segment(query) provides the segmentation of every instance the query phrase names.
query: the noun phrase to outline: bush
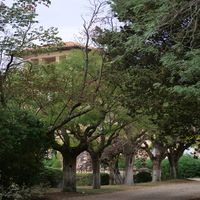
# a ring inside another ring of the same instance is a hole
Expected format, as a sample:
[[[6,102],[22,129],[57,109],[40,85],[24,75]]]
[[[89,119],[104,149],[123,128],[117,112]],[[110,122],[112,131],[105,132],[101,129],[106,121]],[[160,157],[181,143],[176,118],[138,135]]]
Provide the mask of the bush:
[[[137,183],[151,182],[152,180],[152,178],[151,173],[147,172],[143,171],[145,172],[139,172],[138,174],[134,175],[134,182]]]
[[[78,173],[77,176],[77,185],[82,186],[91,186],[93,181],[93,177],[92,173]]]
[[[42,183],[48,185],[51,187],[57,187],[61,186],[62,182],[62,177],[63,175],[61,170],[60,169],[52,168],[45,168],[41,173],[39,179],[41,184]]]
[[[91,173],[81,173],[77,174],[77,185],[82,186],[91,186],[93,182],[93,174]],[[105,173],[101,173],[101,185],[109,185],[109,174]]]
[[[166,159],[162,161],[161,166],[161,176],[162,180],[165,180],[170,179],[170,170],[169,163],[168,159]]]
[[[185,155],[181,157],[178,163],[178,178],[185,178],[200,177],[200,159],[193,158],[193,157],[189,155]],[[170,175],[170,169],[169,162],[166,158],[165,160],[163,160],[161,164],[162,180],[166,180],[171,178]],[[152,164],[151,160],[147,160],[146,163],[146,167],[150,169],[152,169]],[[137,161],[135,166],[139,168],[141,162]]]
[[[13,184],[11,185],[5,189],[1,189],[0,192],[0,199],[9,200],[27,200],[31,199],[31,192],[30,188],[22,187],[24,186],[20,187],[20,186],[16,184]]]
[[[41,183],[49,185],[51,187],[60,187],[62,183],[62,175],[63,177],[62,170],[60,169],[50,168],[46,168],[40,175],[40,181]],[[92,173],[77,173],[77,185],[80,186],[91,186],[93,181],[93,177]],[[109,185],[109,174],[105,173],[101,173],[101,185]]]
[[[20,186],[25,185],[29,186],[32,185],[36,182],[36,178],[43,166],[42,161],[48,147],[47,137],[45,133],[46,129],[44,126],[36,117],[29,113],[21,110],[15,109],[4,109],[0,108],[0,136],[1,140],[0,149],[0,182],[5,189],[14,183]]]
[[[182,156],[179,161],[178,166],[178,171],[179,169],[178,176],[180,178],[185,178],[200,177],[200,159],[196,159],[189,155],[184,155],[186,156]]]
[[[52,155],[51,159],[46,159],[43,161],[44,165],[44,166],[48,168],[48,167],[51,168],[60,168],[62,167],[61,163],[62,157],[61,159],[61,154],[58,152],[53,152],[51,153]]]
[[[101,185],[109,185],[109,174],[107,173],[101,173]]]

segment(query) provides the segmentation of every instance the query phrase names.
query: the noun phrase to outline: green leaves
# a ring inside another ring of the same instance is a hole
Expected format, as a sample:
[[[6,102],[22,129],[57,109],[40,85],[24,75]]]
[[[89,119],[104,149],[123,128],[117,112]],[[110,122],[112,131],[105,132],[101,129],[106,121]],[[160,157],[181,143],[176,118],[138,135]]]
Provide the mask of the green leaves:
[[[21,110],[15,109],[4,109],[0,109],[1,114],[0,119],[0,156],[0,175],[1,184],[6,187],[14,183],[21,185],[25,184],[30,185],[34,183],[34,179],[37,174],[42,166],[42,160],[50,144],[47,139],[45,132],[45,128],[43,124],[35,117],[29,113]]]

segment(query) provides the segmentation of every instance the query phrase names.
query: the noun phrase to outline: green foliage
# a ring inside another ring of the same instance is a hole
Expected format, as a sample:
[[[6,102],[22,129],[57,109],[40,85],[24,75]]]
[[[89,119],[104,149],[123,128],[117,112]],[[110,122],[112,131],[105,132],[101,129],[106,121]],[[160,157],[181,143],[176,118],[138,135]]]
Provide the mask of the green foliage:
[[[50,143],[49,143],[45,134],[45,128],[43,124],[35,117],[27,112],[21,110],[17,110],[0,109],[1,114],[0,117],[0,147],[0,175],[1,183],[5,188],[13,183],[21,185],[33,185],[37,178],[37,175],[42,167],[42,161],[45,155],[47,149]]]
[[[45,167],[56,168],[61,168],[62,167],[61,164],[61,160],[62,160],[61,156],[59,152],[56,152],[56,154],[54,153],[52,153],[52,156],[49,160],[49,158],[44,160],[43,162]]]
[[[118,160],[118,165],[119,169],[125,168],[125,158],[121,156],[120,156]]]
[[[40,26],[36,27],[36,25],[38,22],[36,19],[37,15],[35,10],[39,3],[47,6],[50,4],[50,0],[16,0],[6,4],[6,1],[2,1],[0,5],[1,13],[0,12],[1,22],[0,27],[1,37],[0,42],[1,40],[1,53],[9,55],[19,55],[23,53],[24,48],[32,48],[36,46],[34,43],[37,41],[43,44],[50,44],[55,43],[60,39],[54,35],[58,34],[57,33],[57,29],[51,28],[47,30]]]
[[[77,185],[83,186],[86,185],[91,186],[93,181],[93,174],[91,173],[80,173],[78,174],[77,175]],[[100,176],[101,176],[100,180],[101,178],[101,185],[109,185],[109,174],[105,173],[101,173]]]
[[[148,172],[141,172],[137,173],[134,177],[134,183],[138,183],[151,182],[152,181],[152,177],[150,173]]]
[[[43,183],[48,185],[51,187],[61,187],[62,183],[62,173],[61,169],[51,168],[45,168],[40,175],[40,179],[41,183]],[[78,186],[91,186],[93,181],[93,174],[91,173],[77,173],[76,177],[76,181]],[[101,173],[101,185],[109,185],[109,174],[105,173]]]
[[[48,167],[45,167],[42,171],[39,176],[39,180],[41,184],[42,183],[50,186],[51,187],[58,187],[62,185],[62,176],[63,178],[62,170],[60,169]]]
[[[105,173],[101,173],[101,185],[109,185],[109,174]]]
[[[2,192],[0,188],[0,199],[7,200],[30,200],[32,196],[30,188],[24,187],[25,186],[20,187],[16,184],[12,184],[9,188],[5,189],[2,190]]]
[[[178,164],[179,164],[178,167],[178,177],[181,178],[185,178],[200,177],[200,159],[196,159],[189,155],[188,155],[181,157]]]
[[[82,174],[77,174],[77,185],[84,186],[92,186],[93,178],[93,177],[92,173],[80,173]]]
[[[109,0],[110,4],[118,20],[122,23],[119,29],[109,31],[108,29],[104,30],[99,28],[96,30],[99,34],[97,41],[105,47],[110,68],[109,75],[110,81],[115,85],[119,86],[120,90],[120,99],[124,106],[129,110],[129,114],[135,118],[141,115],[146,116],[150,122],[143,125],[146,130],[150,133],[150,139],[152,131],[156,136],[154,139],[162,142],[163,146],[176,148],[181,143],[188,145],[195,143],[199,133],[199,110],[200,106],[199,73],[199,41],[200,37],[199,30],[196,26],[200,15],[197,11],[200,7],[200,4],[196,1],[191,2],[186,0],[181,1],[177,0],[172,2],[163,0],[152,1],[148,0],[125,0]],[[155,127],[151,126],[152,122]]]
[[[161,176],[162,180],[165,180],[170,179],[170,168],[168,159],[166,159],[162,161],[161,166]]]
[[[60,153],[58,153],[55,155],[54,153],[50,159],[49,158],[44,160],[43,162],[45,167],[60,168],[62,167],[61,162],[61,157],[60,159],[61,155],[57,155]]]
[[[189,155],[185,155],[181,157],[178,163],[178,178],[182,178],[180,179],[186,178],[199,177],[200,175],[199,171],[200,169],[200,160],[198,159],[196,159]],[[162,178],[163,180],[170,179],[170,173],[169,164],[168,160],[164,160],[162,163],[161,167],[162,169]]]
[[[178,178],[183,179],[185,178],[200,177],[200,159],[196,159],[189,155],[185,155],[181,157],[178,163]],[[162,180],[164,180],[170,179],[170,168],[169,161],[166,159],[162,161],[161,166],[161,170],[162,176],[161,174]],[[146,166],[145,167],[149,168],[151,171],[152,167],[152,163],[151,160],[147,160],[146,162]],[[137,169],[139,169],[141,166],[141,161],[137,159],[136,164]],[[143,165],[142,167],[144,167]]]

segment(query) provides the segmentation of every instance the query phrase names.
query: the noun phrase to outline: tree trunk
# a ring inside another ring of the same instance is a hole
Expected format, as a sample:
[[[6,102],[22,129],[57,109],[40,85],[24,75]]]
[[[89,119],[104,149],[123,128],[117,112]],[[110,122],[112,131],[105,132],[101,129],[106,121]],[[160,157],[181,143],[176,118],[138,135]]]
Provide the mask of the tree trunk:
[[[152,177],[152,182],[156,182],[161,181],[161,160],[157,158],[154,158],[152,162],[153,162],[153,166]]]
[[[115,168],[113,162],[114,161],[110,161],[109,166],[109,170],[110,174],[109,175],[109,183],[110,185],[114,185],[115,183],[115,179],[114,181],[115,173],[114,175],[115,171]]]
[[[100,159],[99,155],[92,155],[91,157],[92,161],[93,175],[93,189],[100,189],[101,185],[100,172]]]
[[[118,184],[118,185],[123,183],[123,180],[120,173],[118,163],[118,158],[115,162],[114,175],[114,179],[116,184]]]
[[[76,192],[76,158],[77,156],[72,154],[70,155],[63,154],[63,180],[62,191],[65,192]]]
[[[125,155],[125,160],[126,158],[125,165],[125,177],[124,184],[128,185],[132,185],[134,183],[133,178],[133,166],[134,158],[133,154],[129,154],[131,155]]]
[[[170,166],[170,177],[173,179],[177,179],[178,173],[178,161],[177,157],[172,155],[168,155],[168,158]]]
[[[109,169],[110,173],[109,184],[111,185],[118,184],[122,184],[123,182],[118,166],[118,159],[116,160],[114,160],[109,163]]]

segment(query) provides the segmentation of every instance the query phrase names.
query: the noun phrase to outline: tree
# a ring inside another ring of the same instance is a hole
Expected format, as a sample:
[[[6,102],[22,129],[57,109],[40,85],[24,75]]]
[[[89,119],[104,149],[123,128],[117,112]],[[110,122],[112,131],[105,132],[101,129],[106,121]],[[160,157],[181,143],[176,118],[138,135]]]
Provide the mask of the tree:
[[[76,191],[76,184],[75,180],[76,174],[76,158],[82,151],[86,150],[89,140],[99,123],[99,119],[104,116],[103,111],[99,110],[94,111],[97,104],[95,96],[98,95],[93,93],[96,87],[95,79],[97,75],[93,67],[97,67],[99,63],[98,55],[94,52],[90,52],[90,62],[88,73],[91,73],[88,77],[87,83],[83,94],[82,89],[82,80],[79,80],[83,73],[84,58],[80,49],[77,51],[72,51],[66,60],[58,64],[44,65],[34,65],[34,68],[30,68],[29,65],[24,67],[23,69],[16,69],[12,74],[11,78],[10,93],[13,94],[20,87],[19,93],[15,95],[14,102],[21,108],[28,108],[47,124],[48,130],[47,128],[46,133],[53,142],[53,149],[60,151],[63,157],[63,191]],[[93,66],[92,62],[93,56],[95,58]],[[89,116],[95,117],[91,120]]]
[[[61,152],[63,159],[63,191],[76,191],[76,184],[75,180],[76,174],[76,157],[83,151],[87,149],[88,144],[99,136],[92,136],[98,126],[104,118],[106,112],[103,108],[102,97],[101,99],[102,92],[100,88],[102,80],[102,68],[103,64],[99,51],[89,48],[90,32],[97,15],[102,4],[99,2],[101,4],[95,4],[95,8],[91,19],[88,24],[84,23],[84,28],[86,36],[86,42],[84,48],[82,49],[84,54],[73,52],[68,59],[59,65],[53,64],[49,66],[44,65],[36,66],[33,68],[26,66],[22,69],[18,69],[13,73],[10,90],[16,91],[16,88],[20,88],[20,93],[15,97],[14,101],[21,107],[27,107],[47,123],[49,128],[46,134],[54,141],[53,148]],[[95,114],[96,112],[95,118],[91,121],[88,116]]]
[[[156,1],[128,1],[114,0],[109,2],[116,16],[122,24],[119,31],[107,30],[98,30],[99,36],[97,40],[104,46],[110,62],[111,80],[121,88],[122,94],[122,101],[133,116],[143,113],[149,116],[153,122],[158,128],[158,138],[162,141],[161,148],[166,147],[170,136],[173,138],[181,138],[185,149],[190,143],[191,134],[195,135],[199,133],[199,124],[198,120],[199,106],[199,60],[199,31],[197,23],[199,16],[198,10],[200,5],[198,1],[175,1],[171,2],[162,0]],[[172,148],[177,148],[179,142]],[[163,136],[168,134],[168,139]]]
[[[119,105],[110,106],[110,104],[108,104],[107,114],[105,118],[97,128],[94,134],[97,136],[96,140],[91,141],[88,145],[88,152],[90,153],[92,161],[93,175],[93,188],[96,189],[100,189],[101,184],[100,177],[100,165],[101,157],[104,151],[107,147],[111,145],[112,141],[117,137],[118,137],[119,133],[123,128],[125,126],[129,123],[131,119],[130,119]]]
[[[125,133],[124,135],[124,139],[122,136],[124,143],[123,148],[123,152],[122,152],[125,158],[125,177],[124,184],[128,185],[132,185],[134,183],[133,176],[133,169],[135,157],[138,150],[145,141],[147,137],[146,134],[147,133],[143,130],[138,130],[137,127],[134,127],[134,124],[130,124],[124,128]]]
[[[54,28],[49,28],[48,30],[44,30],[43,27],[36,27],[37,22],[36,17],[37,15],[35,11],[39,3],[47,6],[50,4],[50,0],[21,0],[13,0],[10,6],[8,3],[7,5],[5,1],[0,1],[0,11],[1,9],[0,18],[0,44],[1,48],[0,53],[0,101],[1,105],[6,106],[8,99],[9,93],[8,95],[7,90],[8,85],[7,83],[10,70],[15,67],[19,67],[23,62],[21,57],[25,49],[29,49],[38,47],[39,45],[52,44],[56,44],[60,39],[56,35],[58,30]]]
[[[117,97],[110,95],[115,89],[107,84],[102,76],[100,85],[98,77],[99,75],[98,67],[101,66],[101,58],[96,50],[88,52],[90,60],[87,79],[84,90],[82,90],[82,80],[79,80],[83,73],[84,58],[81,50],[71,52],[66,60],[59,64],[43,65],[35,65],[33,69],[26,65],[23,69],[16,69],[10,77],[11,82],[10,89],[10,93],[14,93],[14,91],[18,90],[18,92],[15,96],[15,103],[20,107],[27,107],[46,123],[49,128],[47,135],[54,141],[53,148],[61,152],[63,159],[63,177],[64,179],[63,190],[68,191],[76,191],[76,184],[75,180],[76,170],[75,166],[76,162],[76,158],[82,151],[86,150],[89,144],[95,144],[94,140],[101,137],[107,137],[106,135],[111,135],[108,144],[112,138],[112,132],[122,126],[123,120],[121,116],[118,116],[119,120],[115,121],[119,125],[113,125],[112,129],[108,131],[110,126],[107,125],[106,131],[102,133],[98,131],[104,122],[106,128],[105,116],[108,120],[108,115],[112,115],[112,106],[114,105],[119,110],[117,103]],[[94,93],[98,89],[98,92]]]
[[[143,143],[145,144],[144,150],[145,149],[149,156],[151,160],[153,165],[152,174],[152,182],[156,182],[161,181],[161,164],[162,160],[164,160],[166,156],[166,146],[161,142],[163,141],[158,139],[160,138],[153,138],[152,143],[152,145],[148,144],[147,142]]]
[[[5,189],[13,184],[23,185],[30,186],[36,183],[39,173],[43,166],[41,161],[43,160],[47,150],[50,146],[50,141],[49,143],[45,132],[45,128],[44,124],[33,115],[27,112],[16,109],[8,110],[9,109],[0,108],[1,112],[0,121],[1,121],[0,128],[0,143],[1,147],[0,152],[0,185]]]
[[[109,167],[109,171],[110,173],[109,178],[109,182],[111,185],[116,184],[122,184],[123,182],[122,177],[119,170],[118,165],[118,160],[122,151],[123,145],[122,139],[121,141],[119,137],[117,137],[112,141],[111,145],[106,148],[102,154],[101,160],[104,165]]]

